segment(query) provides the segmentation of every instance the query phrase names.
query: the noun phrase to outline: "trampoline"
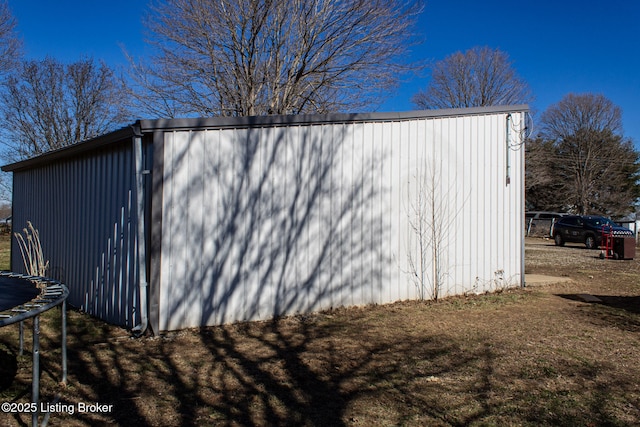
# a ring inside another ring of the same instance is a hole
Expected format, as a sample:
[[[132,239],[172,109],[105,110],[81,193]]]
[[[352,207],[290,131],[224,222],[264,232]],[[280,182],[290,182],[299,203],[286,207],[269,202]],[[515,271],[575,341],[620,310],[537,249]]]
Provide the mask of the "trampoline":
[[[39,388],[40,376],[39,355],[40,351],[39,340],[40,330],[39,315],[61,304],[62,322],[61,327],[62,383],[66,383],[67,377],[66,320],[66,299],[69,293],[66,286],[56,281],[47,278],[22,275],[6,272],[0,272],[0,327],[20,323],[20,353],[22,353],[23,345],[23,321],[32,318],[33,322],[32,369],[32,403],[35,403],[36,411],[32,412],[32,422],[34,426],[38,425],[39,411]]]

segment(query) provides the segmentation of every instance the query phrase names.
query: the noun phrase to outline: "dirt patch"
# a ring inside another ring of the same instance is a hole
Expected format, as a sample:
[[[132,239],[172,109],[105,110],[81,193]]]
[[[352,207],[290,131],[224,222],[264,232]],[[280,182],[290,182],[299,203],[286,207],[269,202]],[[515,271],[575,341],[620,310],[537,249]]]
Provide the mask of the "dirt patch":
[[[42,396],[50,400],[59,392],[61,401],[77,409],[80,402],[112,405],[111,412],[53,413],[48,425],[219,425],[242,426],[285,425],[361,426],[380,425],[595,425],[628,426],[640,424],[640,262],[599,260],[599,252],[575,247],[558,248],[544,239],[527,239],[525,272],[571,279],[562,283],[544,284],[482,296],[449,298],[440,302],[406,302],[286,318],[271,322],[255,322],[169,333],[161,337],[130,338],[127,332],[71,312],[69,318],[69,383],[65,388],[59,385],[58,317],[54,313],[43,319],[43,361]],[[30,386],[30,356],[16,356],[17,329],[1,328],[0,333],[0,359],[14,361],[9,370],[14,381],[2,383],[1,402],[29,402]],[[0,414],[0,425],[29,424],[30,414]],[[595,295],[601,302],[585,302],[580,294]]]

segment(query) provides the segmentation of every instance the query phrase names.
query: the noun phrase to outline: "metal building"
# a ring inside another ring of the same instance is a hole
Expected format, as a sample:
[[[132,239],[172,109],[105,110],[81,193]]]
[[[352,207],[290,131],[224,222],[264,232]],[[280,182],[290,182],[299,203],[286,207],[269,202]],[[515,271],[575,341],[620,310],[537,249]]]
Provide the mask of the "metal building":
[[[347,306],[489,291],[524,284],[524,160],[523,140],[526,105],[394,113],[313,115],[161,120],[141,120],[129,127],[77,145],[3,167],[13,173],[13,224],[16,229],[31,221],[39,230],[52,277],[69,285],[69,303],[95,316],[124,327],[159,331],[256,319]],[[22,261],[16,244],[12,249],[12,268],[20,272]]]

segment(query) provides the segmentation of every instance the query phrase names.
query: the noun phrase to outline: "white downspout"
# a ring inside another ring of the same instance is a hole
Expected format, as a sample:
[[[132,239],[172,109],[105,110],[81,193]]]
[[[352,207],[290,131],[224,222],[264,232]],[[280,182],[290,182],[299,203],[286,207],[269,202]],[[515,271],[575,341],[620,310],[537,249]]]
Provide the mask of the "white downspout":
[[[510,152],[511,148],[510,135],[510,122],[512,118],[511,114],[507,114],[506,119],[506,128],[505,132],[506,138],[505,136],[506,142],[506,185],[508,186],[511,181],[511,169]]]
[[[145,333],[148,326],[148,283],[146,261],[145,211],[144,182],[144,176],[147,172],[144,170],[143,157],[142,134],[138,126],[132,126],[134,132],[133,145],[135,160],[136,185],[135,185],[137,208],[137,241],[138,263],[138,274],[140,305],[140,324],[134,327],[132,331],[136,336],[140,336]]]

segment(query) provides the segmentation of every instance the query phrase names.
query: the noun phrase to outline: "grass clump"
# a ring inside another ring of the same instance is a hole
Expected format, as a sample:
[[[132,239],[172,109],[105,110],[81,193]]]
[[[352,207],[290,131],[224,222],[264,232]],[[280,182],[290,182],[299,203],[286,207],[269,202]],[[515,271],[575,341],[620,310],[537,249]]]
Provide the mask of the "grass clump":
[[[30,221],[27,221],[27,227],[23,229],[23,234],[19,233],[14,233],[20,249],[25,268],[27,274],[34,276],[44,276],[49,266],[49,262],[44,260],[43,252],[38,230],[34,227]]]

